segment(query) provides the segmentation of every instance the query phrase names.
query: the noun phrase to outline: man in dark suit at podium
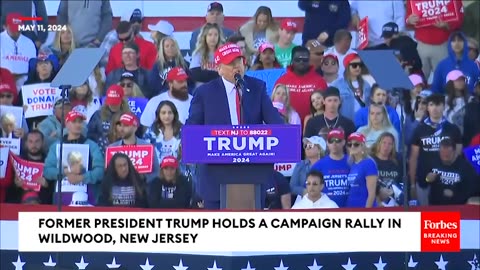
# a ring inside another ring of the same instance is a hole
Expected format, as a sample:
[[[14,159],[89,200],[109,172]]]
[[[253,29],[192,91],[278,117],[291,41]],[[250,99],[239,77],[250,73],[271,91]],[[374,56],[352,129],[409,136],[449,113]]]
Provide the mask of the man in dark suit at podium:
[[[285,123],[267,95],[265,82],[249,76],[244,76],[246,59],[242,54],[241,50],[236,44],[228,43],[219,48],[215,53],[215,61],[220,77],[198,87],[195,92],[192,100],[186,125],[230,125],[281,124]],[[233,168],[229,165],[207,165],[199,165],[198,174],[197,191],[204,201],[206,209],[220,209],[220,186],[217,178],[223,176],[228,177],[234,173],[241,173],[241,167]],[[245,199],[240,197],[244,191],[245,185],[229,185],[233,190],[229,194],[238,194],[239,198],[228,198],[231,199]],[[239,83],[239,78],[237,74],[242,75]]]

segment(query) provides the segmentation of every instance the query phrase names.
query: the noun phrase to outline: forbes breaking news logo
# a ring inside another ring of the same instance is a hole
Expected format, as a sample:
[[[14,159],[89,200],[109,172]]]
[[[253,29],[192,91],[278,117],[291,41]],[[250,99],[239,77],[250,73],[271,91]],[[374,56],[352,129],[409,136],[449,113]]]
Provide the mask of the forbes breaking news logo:
[[[460,213],[456,212],[426,212],[421,214],[421,252],[460,252]]]

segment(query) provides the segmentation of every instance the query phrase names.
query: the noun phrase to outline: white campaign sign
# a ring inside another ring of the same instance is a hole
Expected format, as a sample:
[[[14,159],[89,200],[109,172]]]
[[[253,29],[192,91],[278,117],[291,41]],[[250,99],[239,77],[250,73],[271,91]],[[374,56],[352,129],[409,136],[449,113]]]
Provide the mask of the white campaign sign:
[[[51,115],[53,108],[55,99],[60,96],[61,90],[57,88],[50,86],[50,83],[41,83],[37,84],[27,85],[22,86],[23,104],[27,106],[25,113],[25,118],[30,118],[40,116],[44,116]]]
[[[8,164],[9,151],[12,151],[14,154],[19,155],[20,153],[20,139],[12,138],[0,138],[0,158],[1,156],[0,163],[0,178],[4,178],[6,174],[7,162]]]

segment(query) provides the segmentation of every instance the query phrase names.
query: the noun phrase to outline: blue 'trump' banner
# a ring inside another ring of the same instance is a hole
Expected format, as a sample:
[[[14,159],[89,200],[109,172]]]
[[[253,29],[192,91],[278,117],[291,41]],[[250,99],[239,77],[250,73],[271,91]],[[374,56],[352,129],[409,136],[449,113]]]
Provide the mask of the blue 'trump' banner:
[[[479,174],[480,174],[480,145],[478,146],[474,146],[464,149],[464,153],[468,161],[469,161]]]
[[[182,128],[182,161],[185,163],[221,164],[244,163],[277,163],[296,162],[301,159],[301,153],[300,149],[301,141],[301,129],[299,125],[262,125],[240,126],[213,126],[187,125]]]

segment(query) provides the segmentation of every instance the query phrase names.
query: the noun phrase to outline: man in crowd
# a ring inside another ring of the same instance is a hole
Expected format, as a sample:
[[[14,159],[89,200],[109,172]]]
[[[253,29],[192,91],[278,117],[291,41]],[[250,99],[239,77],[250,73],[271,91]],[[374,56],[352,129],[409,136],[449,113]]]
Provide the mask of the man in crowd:
[[[287,86],[290,94],[290,102],[292,107],[296,110],[300,117],[303,124],[303,122],[305,117],[310,113],[308,104],[310,103],[310,96],[313,91],[318,90],[324,90],[328,87],[325,81],[315,70],[314,67],[310,65],[310,53],[306,47],[297,46],[292,50],[293,58],[291,64],[287,70],[287,73],[280,77],[274,85],[283,84]]]
[[[6,18],[4,26],[4,30],[0,35],[0,67],[8,69],[13,75],[15,79],[17,89],[21,89],[21,87],[27,79],[27,75],[29,70],[29,60],[37,57],[37,51],[34,43],[19,31],[19,25],[22,25],[21,14],[17,13],[9,13]]]
[[[345,56],[350,55],[348,54],[356,53],[351,47],[352,37],[351,33],[347,30],[343,29],[339,29],[335,34],[333,42],[334,42],[334,45],[325,51],[325,54],[331,54],[336,55],[339,63],[339,77],[343,78],[344,70],[345,72],[345,67],[343,64]]]
[[[317,1],[299,0],[298,5],[301,10],[305,11],[305,19],[302,37],[302,44],[305,45],[309,39],[317,39],[322,36],[327,38],[322,38],[325,46],[332,46],[333,42],[332,38],[337,30],[349,28],[348,27],[351,21],[351,11],[349,1],[335,1],[329,0]]]
[[[130,22],[132,26],[134,34],[139,37],[142,38],[140,31],[141,31],[143,21],[143,17],[142,13],[140,9],[137,8],[132,11],[129,11],[120,18],[120,21]],[[110,51],[113,46],[119,42],[118,35],[116,29],[113,29],[109,32],[108,32],[100,46],[100,48],[104,49],[105,53],[100,63],[101,66],[105,66],[107,64]]]
[[[70,184],[84,184],[91,185],[93,189],[93,195],[96,196],[99,186],[99,184],[103,177],[105,161],[104,156],[97,143],[87,138],[82,134],[84,126],[85,117],[82,113],[75,111],[71,111],[66,114],[65,121],[67,132],[62,139],[64,144],[86,144],[89,148],[89,156],[88,165],[89,169],[83,173],[64,171],[62,177],[63,178],[67,178]],[[58,140],[52,144],[46,156],[43,177],[49,181],[52,181],[48,184],[54,184],[58,177],[59,167],[57,147],[61,141]]]
[[[151,70],[154,64],[157,59],[157,53],[155,45],[151,42],[147,41],[146,40],[135,35],[131,23],[122,21],[118,25],[116,29],[118,36],[120,42],[114,45],[111,50],[109,56],[107,65],[105,71],[107,75],[114,70],[123,67],[122,56],[123,48],[126,43],[133,43],[137,45],[137,54],[139,58],[138,62],[139,66],[147,70]]]
[[[338,205],[333,201],[327,195],[322,192],[325,186],[325,181],[322,172],[312,170],[308,173],[306,183],[307,189],[306,193],[301,200],[297,202],[293,205],[292,209],[304,209],[327,208],[338,208]]]
[[[453,21],[447,22],[440,20],[435,21],[434,24],[423,27],[416,27],[420,19],[419,15],[412,14],[412,10],[411,6],[419,3],[413,0],[412,0],[407,0],[406,5],[407,9],[406,16],[406,27],[415,30],[415,38],[418,43],[418,52],[421,58],[423,73],[428,79],[433,71],[434,72],[439,62],[448,55],[448,40],[451,33],[458,30],[461,26],[464,18],[462,1],[457,1],[457,7],[458,19]]]
[[[357,27],[361,19],[368,17],[368,36],[369,46],[375,46],[383,43],[383,35],[381,31],[383,25],[389,22],[393,22],[398,26],[399,31],[403,31],[405,27],[405,5],[403,1],[391,0],[378,1],[378,3],[373,4],[365,1],[357,0],[351,0],[352,20],[355,27]]]
[[[20,154],[20,158],[29,161],[39,163],[43,163],[47,153],[43,150],[44,138],[43,134],[38,130],[32,130],[27,134],[26,138],[25,147]],[[41,185],[40,192],[39,190],[38,195],[39,201],[43,204],[52,204],[53,194],[55,183],[48,183],[43,176],[36,179],[36,182]],[[15,175],[14,182],[7,194],[7,202],[16,203],[20,203],[23,196],[29,190],[24,190],[23,186],[23,182]],[[7,168],[7,170],[14,170],[13,165],[11,168]]]
[[[18,0],[14,1],[1,1],[1,10],[2,18],[6,18],[7,14],[14,12],[18,12],[23,17],[37,17],[42,19],[38,21],[23,21],[22,24],[29,26],[35,25],[36,26],[41,26],[45,29],[48,29],[48,17],[44,0],[37,0],[33,1],[29,0]],[[29,30],[27,31],[22,31],[22,34],[32,40],[35,44],[38,50],[42,44],[44,44],[47,39],[48,35],[48,31],[34,31]]]
[[[480,192],[479,187],[478,174],[468,162],[461,156],[457,154],[455,141],[449,138],[445,138],[440,142],[440,146],[438,154],[431,164],[429,172],[426,177],[426,181],[430,186],[430,194],[429,199],[430,205],[458,205],[465,204],[470,197]]]
[[[167,80],[169,87],[169,91],[163,93],[154,97],[148,101],[140,120],[141,124],[146,127],[150,127],[158,116],[155,114],[158,106],[163,100],[168,100],[174,103],[179,115],[179,121],[184,123],[188,117],[189,110],[192,97],[188,92],[188,86],[187,84],[188,76],[186,72],[183,68],[179,67],[175,67],[168,72],[166,80]]]
[[[445,96],[438,94],[433,94],[427,98],[427,117],[415,128],[412,140],[409,162],[410,194],[411,198],[416,198],[419,204],[423,206],[429,205],[430,188],[426,181],[426,177],[432,165],[431,162],[438,156],[439,146],[441,141],[446,138],[452,139],[456,145],[456,153],[461,155],[462,149],[462,139],[460,130],[457,126],[447,121],[443,115],[445,107]]]
[[[110,145],[111,146],[136,145],[151,145],[151,143],[136,137],[136,132],[139,127],[139,123],[136,116],[132,113],[125,113],[120,116],[119,122],[121,126],[121,130],[120,134],[122,139],[115,142]],[[155,147],[154,150],[154,156],[152,164],[152,168],[153,168],[151,173],[145,175],[146,180],[148,183],[157,177],[159,177],[160,170],[159,166],[160,162],[158,157],[160,156]]]
[[[77,47],[99,47],[107,34],[112,28],[112,20],[113,16],[111,7],[110,0],[92,1],[77,1],[61,0],[57,12],[57,24],[62,25],[69,25],[72,27]]]
[[[218,2],[210,3],[207,9],[206,19],[206,23],[216,24],[220,26],[222,30],[224,37],[228,38],[234,34],[234,31],[223,26],[224,18],[224,12],[223,5]],[[190,43],[190,54],[192,54],[195,49],[197,41],[198,36],[201,30],[202,26],[193,31],[191,36]]]
[[[213,125],[264,124],[285,124],[283,120],[266,93],[266,84],[262,81],[245,75],[245,59],[240,48],[235,44],[229,43],[220,47],[215,54],[215,63],[218,67],[218,72],[221,77],[202,85],[196,89],[190,106],[189,117],[186,122],[187,125]],[[234,175],[245,175],[245,169],[237,166],[223,166],[199,165],[199,176],[197,186],[198,193],[205,203],[205,209],[220,209],[220,186],[217,177],[225,178]],[[247,91],[243,91],[235,86],[235,73],[244,76],[245,84],[249,86]],[[242,195],[242,191],[250,193],[249,188],[244,189],[238,185],[234,185],[234,189]],[[243,204],[248,198],[243,199],[239,198]],[[243,101],[241,107],[240,100],[240,95]]]
[[[304,134],[304,137],[319,136],[326,137],[329,131],[335,129],[342,129],[344,132],[344,137],[347,137],[356,130],[353,121],[339,114],[339,108],[341,103],[340,94],[339,90],[335,87],[328,87],[323,94],[325,109],[324,113],[320,115],[316,116],[312,118],[307,122]]]
[[[281,23],[279,31],[279,39],[277,44],[275,44],[275,55],[277,59],[282,66],[286,68],[292,61],[292,51],[296,46],[293,41],[298,30],[297,23],[290,19],[284,19]]]
[[[475,135],[480,133],[480,120],[479,122],[480,116],[480,78],[478,78],[474,91],[472,100],[465,106],[464,125],[464,132],[463,137],[464,141],[464,145],[469,145],[472,139]]]

